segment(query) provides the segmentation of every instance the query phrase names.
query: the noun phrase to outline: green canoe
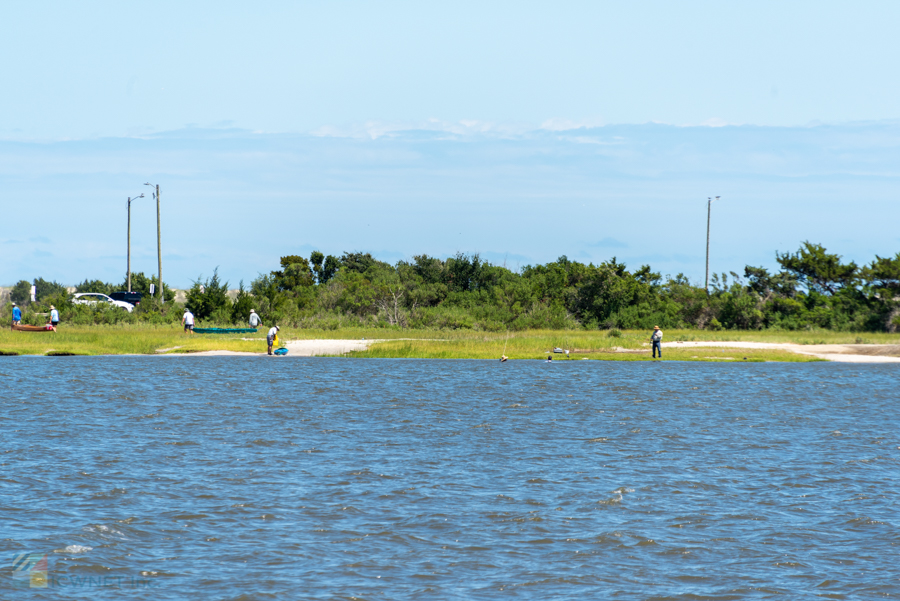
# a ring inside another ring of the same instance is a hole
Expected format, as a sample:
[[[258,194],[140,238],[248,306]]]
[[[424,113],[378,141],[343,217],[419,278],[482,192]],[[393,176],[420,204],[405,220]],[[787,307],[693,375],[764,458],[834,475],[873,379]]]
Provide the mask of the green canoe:
[[[253,333],[257,332],[257,328],[194,328],[192,332],[203,334],[225,334],[248,333]]]

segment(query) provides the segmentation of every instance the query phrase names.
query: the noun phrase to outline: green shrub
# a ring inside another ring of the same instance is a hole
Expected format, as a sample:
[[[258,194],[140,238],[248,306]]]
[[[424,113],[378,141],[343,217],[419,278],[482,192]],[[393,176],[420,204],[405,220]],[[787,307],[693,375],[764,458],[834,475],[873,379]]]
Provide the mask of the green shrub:
[[[215,314],[220,319],[224,318],[225,322],[230,322],[231,316],[231,302],[227,294],[228,282],[220,282],[216,268],[211,278],[203,282],[198,278],[193,284],[192,288],[187,292],[185,306],[199,320],[206,320]]]
[[[230,320],[232,324],[249,324],[250,310],[255,309],[253,297],[245,291],[243,281],[239,283],[238,293],[232,305]]]
[[[12,287],[10,294],[11,301],[21,306],[30,302],[30,296],[31,282],[21,280]]]

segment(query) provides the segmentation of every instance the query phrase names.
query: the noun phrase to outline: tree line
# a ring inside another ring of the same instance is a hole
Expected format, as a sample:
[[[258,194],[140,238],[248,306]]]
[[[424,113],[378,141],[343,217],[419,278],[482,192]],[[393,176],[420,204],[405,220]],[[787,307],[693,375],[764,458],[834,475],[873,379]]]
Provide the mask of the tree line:
[[[646,265],[632,271],[614,257],[597,265],[580,263],[563,256],[548,264],[527,266],[516,272],[484,260],[477,254],[460,253],[443,259],[423,254],[392,264],[378,260],[369,253],[345,252],[340,258],[315,251],[308,258],[297,255],[281,257],[277,269],[258,275],[247,289],[241,281],[236,299],[228,297],[228,283],[220,280],[217,269],[208,279],[198,278],[187,292],[185,305],[204,324],[245,324],[251,308],[256,310],[265,322],[298,327],[333,329],[356,326],[440,329],[477,329],[489,331],[540,329],[645,329],[657,325],[666,328],[797,330],[815,328],[849,331],[896,331],[900,323],[900,253],[893,257],[877,257],[867,265],[846,262],[819,244],[804,242],[796,252],[776,253],[779,270],[772,272],[762,267],[746,266],[742,272],[713,274],[709,290],[690,282],[683,274],[663,277]],[[179,321],[183,307],[172,302],[160,305],[153,299],[128,316],[103,313],[106,320]],[[79,291],[110,291],[124,288],[87,280],[78,286]],[[66,303],[72,318],[97,321],[96,315]],[[132,274],[132,289],[147,292],[152,279]],[[39,288],[38,300],[54,295],[51,282],[43,296]]]

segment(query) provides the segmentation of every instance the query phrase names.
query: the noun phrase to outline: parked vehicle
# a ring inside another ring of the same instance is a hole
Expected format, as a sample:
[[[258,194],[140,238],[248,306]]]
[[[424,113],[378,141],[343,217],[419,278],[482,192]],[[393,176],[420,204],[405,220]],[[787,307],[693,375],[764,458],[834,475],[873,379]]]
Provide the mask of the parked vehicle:
[[[117,291],[112,293],[109,295],[112,299],[129,303],[135,306],[139,305],[141,301],[142,297],[142,293],[136,292]]]
[[[104,294],[98,293],[79,293],[74,295],[71,301],[73,304],[92,305],[98,306],[102,304],[109,304],[124,309],[130,313],[134,310],[134,305],[130,303],[113,299]]]

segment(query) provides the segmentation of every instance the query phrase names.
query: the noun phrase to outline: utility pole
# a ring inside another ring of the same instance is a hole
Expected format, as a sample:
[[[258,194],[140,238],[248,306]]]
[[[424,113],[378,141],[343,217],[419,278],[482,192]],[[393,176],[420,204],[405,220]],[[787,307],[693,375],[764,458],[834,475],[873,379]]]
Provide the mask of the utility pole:
[[[164,303],[164,298],[162,274],[161,243],[160,210],[160,193],[159,186],[158,183],[155,187],[155,194],[157,209],[157,232],[158,254],[158,285],[160,304]],[[153,187],[153,185],[148,182],[144,184]]]
[[[132,200],[144,197],[143,192],[140,196],[134,197],[128,197],[127,204],[127,291],[131,293],[131,280],[130,257],[130,209]]]
[[[708,217],[707,226],[706,249],[706,265],[705,288],[708,295],[709,293],[708,285],[709,283],[709,250],[710,232],[711,210],[711,204],[714,200],[710,197],[708,197]],[[717,200],[721,197],[716,195],[715,200]]]
[[[158,279],[160,304],[164,304],[164,289],[162,277],[161,241],[160,216],[160,197],[159,186],[157,183],[156,188],[157,220],[157,231],[158,253],[158,271],[159,275]]]

